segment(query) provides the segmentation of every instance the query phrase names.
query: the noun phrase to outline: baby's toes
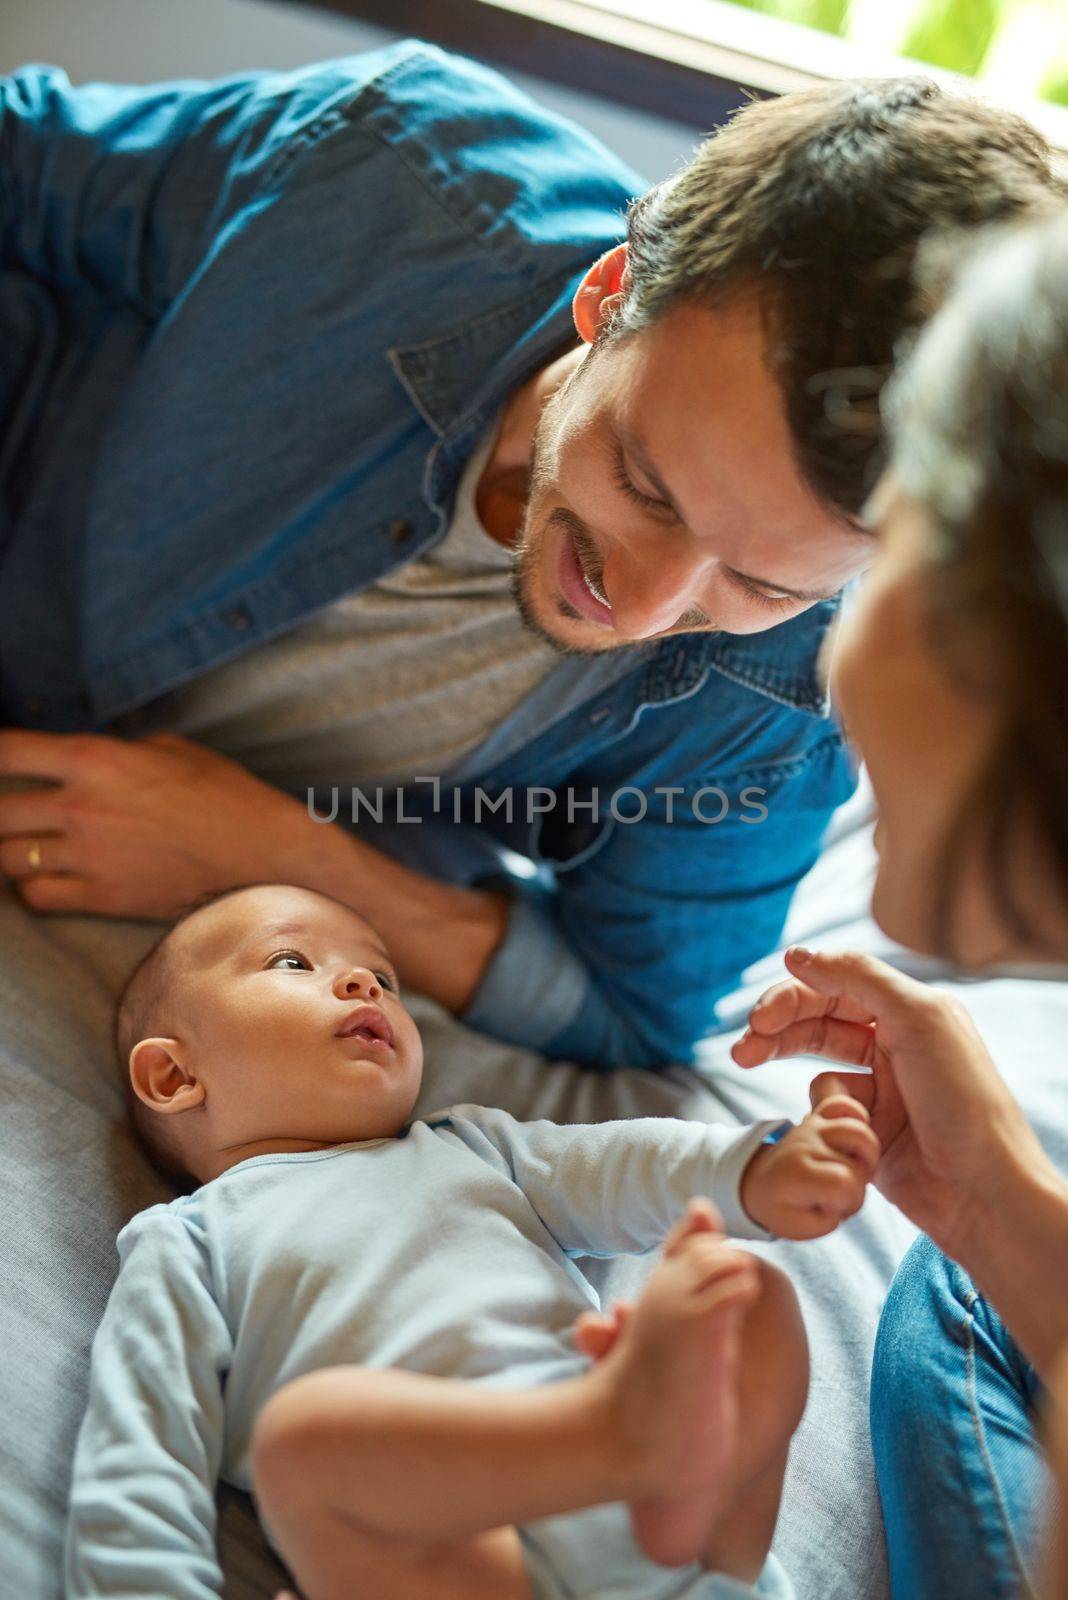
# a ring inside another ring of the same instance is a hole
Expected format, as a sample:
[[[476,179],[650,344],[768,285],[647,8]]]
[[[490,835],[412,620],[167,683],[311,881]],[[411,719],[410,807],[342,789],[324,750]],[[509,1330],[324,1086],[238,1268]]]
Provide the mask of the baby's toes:
[[[686,1242],[680,1254],[690,1289],[695,1293],[717,1283],[724,1284],[738,1280],[739,1290],[744,1284],[744,1280],[756,1276],[752,1256],[727,1244],[722,1238],[698,1234]]]
[[[709,1198],[697,1197],[689,1201],[684,1212],[671,1229],[664,1242],[663,1253],[667,1258],[673,1256],[684,1241],[698,1235],[723,1237],[723,1225],[719,1212]]]

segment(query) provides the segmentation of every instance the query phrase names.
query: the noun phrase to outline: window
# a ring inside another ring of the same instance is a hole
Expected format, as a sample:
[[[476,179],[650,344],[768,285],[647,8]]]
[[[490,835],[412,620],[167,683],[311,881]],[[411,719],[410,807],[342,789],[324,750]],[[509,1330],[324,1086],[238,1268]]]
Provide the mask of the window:
[[[1026,115],[1060,151],[1068,151],[1068,0],[447,0],[318,0],[394,30],[417,33],[447,45],[567,86],[604,93],[610,83],[612,99],[706,130],[745,95],[784,92],[831,78],[878,77],[925,69],[937,78],[954,74],[974,79],[978,90]]]
[[[736,5],[882,51],[976,78],[994,94],[1018,100],[1031,97],[1068,105],[1068,7],[1063,0],[893,0],[731,0]],[[651,4],[646,8],[652,16],[660,8]]]

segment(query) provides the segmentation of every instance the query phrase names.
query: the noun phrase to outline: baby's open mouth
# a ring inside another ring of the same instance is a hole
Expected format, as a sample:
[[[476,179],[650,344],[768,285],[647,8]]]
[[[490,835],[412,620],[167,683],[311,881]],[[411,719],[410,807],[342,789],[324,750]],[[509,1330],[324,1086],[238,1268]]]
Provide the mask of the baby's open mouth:
[[[336,1038],[355,1038],[368,1043],[382,1043],[392,1048],[394,1042],[394,1035],[392,1027],[387,1017],[378,1007],[371,1005],[363,1005],[351,1012],[336,1032]]]

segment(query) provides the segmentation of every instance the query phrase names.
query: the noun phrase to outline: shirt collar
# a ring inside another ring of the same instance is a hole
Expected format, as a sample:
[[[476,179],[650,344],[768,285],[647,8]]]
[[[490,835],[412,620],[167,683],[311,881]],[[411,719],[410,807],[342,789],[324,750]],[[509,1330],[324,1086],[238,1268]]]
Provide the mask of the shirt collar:
[[[571,301],[582,273],[544,280],[519,297],[443,334],[417,344],[390,346],[388,358],[412,403],[441,440],[466,431],[473,422],[480,421],[555,354],[561,353],[574,334],[571,312]]]

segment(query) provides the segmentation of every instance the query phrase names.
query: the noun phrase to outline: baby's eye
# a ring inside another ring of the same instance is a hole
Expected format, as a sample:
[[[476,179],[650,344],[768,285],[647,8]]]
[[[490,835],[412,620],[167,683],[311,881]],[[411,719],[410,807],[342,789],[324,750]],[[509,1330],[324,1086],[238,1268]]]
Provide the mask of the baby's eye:
[[[267,962],[267,970],[279,969],[286,970],[311,970],[311,963],[299,952],[290,950],[276,952]]]
[[[374,975],[383,988],[391,991],[395,990],[396,985],[390,974],[382,972],[375,972]]]

